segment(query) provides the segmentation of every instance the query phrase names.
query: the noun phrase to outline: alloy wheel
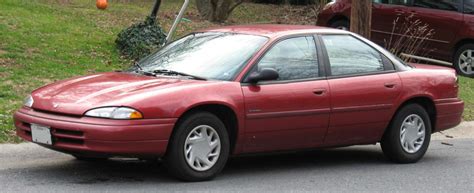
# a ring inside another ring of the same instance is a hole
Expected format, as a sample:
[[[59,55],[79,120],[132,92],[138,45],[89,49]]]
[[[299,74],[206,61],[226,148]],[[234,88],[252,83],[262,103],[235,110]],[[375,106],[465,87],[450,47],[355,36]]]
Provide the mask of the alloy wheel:
[[[460,69],[464,74],[468,74],[469,75],[474,74],[474,50],[468,49],[461,53],[458,63],[459,67],[459,71]]]

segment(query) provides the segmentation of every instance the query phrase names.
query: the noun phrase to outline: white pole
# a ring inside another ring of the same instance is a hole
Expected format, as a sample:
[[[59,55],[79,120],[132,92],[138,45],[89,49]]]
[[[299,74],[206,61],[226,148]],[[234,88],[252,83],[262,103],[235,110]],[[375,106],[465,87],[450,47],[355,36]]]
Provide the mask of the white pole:
[[[167,38],[166,36],[165,44],[169,43],[170,39],[171,40],[174,33],[177,27],[177,26],[182,18],[184,14],[184,13],[187,8],[189,4],[190,0],[185,0],[183,5],[180,10],[180,11],[177,16],[169,32],[168,33]]]

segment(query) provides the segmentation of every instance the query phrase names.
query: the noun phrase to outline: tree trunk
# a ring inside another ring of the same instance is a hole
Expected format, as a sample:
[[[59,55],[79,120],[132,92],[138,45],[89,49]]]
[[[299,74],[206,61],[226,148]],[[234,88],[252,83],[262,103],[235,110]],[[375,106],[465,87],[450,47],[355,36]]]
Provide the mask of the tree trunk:
[[[157,15],[159,9],[161,4],[161,0],[156,0],[150,15],[151,18],[156,19]]]
[[[161,0],[156,0],[154,5],[150,14],[150,18],[151,18],[153,23],[156,23],[156,18],[161,4]]]
[[[223,22],[227,20],[234,8],[241,4],[244,1],[242,0],[196,0],[196,6],[199,12],[201,17],[209,21],[214,22]]]
[[[370,38],[371,32],[371,28],[372,6],[372,0],[358,0],[356,1],[352,1],[351,7],[351,11],[350,30],[351,31],[360,35],[367,38]]]

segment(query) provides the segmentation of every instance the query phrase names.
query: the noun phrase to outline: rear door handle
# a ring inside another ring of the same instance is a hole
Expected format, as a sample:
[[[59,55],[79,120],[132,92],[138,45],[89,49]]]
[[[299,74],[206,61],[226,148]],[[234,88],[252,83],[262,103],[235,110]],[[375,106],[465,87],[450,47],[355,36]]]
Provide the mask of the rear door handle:
[[[316,95],[322,96],[323,95],[326,93],[326,89],[317,89],[313,90],[313,93]]]
[[[383,85],[387,88],[394,88],[396,85],[396,83],[386,83]]]

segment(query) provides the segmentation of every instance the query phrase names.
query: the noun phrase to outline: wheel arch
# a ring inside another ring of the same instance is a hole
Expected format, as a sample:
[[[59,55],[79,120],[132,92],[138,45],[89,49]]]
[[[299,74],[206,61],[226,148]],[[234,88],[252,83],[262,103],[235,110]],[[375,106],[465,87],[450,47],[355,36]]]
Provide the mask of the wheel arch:
[[[459,48],[464,45],[469,43],[474,44],[474,39],[472,38],[465,38],[460,40],[456,43],[452,52],[452,60],[454,61],[455,58]]]
[[[421,95],[423,96],[415,96],[407,99],[399,105],[397,109],[394,114],[393,114],[389,125],[391,125],[394,119],[397,114],[403,107],[408,105],[411,104],[418,104],[422,106],[427,112],[429,116],[430,120],[431,128],[431,132],[435,131],[436,125],[437,112],[435,104],[431,96],[425,96]],[[387,129],[384,130],[387,131]]]
[[[202,112],[202,111],[211,113],[218,117],[222,121],[226,127],[228,131],[230,143],[230,151],[231,155],[234,152],[238,136],[239,130],[239,121],[235,110],[229,105],[224,103],[218,102],[210,102],[208,103],[202,103],[191,106],[180,114],[176,124],[177,126],[181,122],[184,117],[195,112]],[[171,137],[172,139],[174,132],[174,128],[173,133]]]

